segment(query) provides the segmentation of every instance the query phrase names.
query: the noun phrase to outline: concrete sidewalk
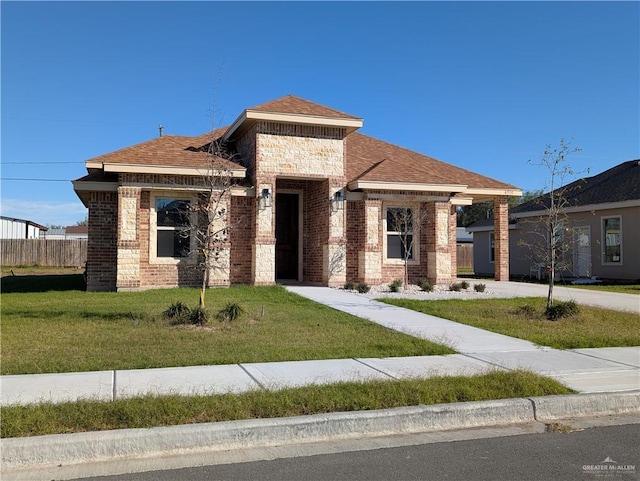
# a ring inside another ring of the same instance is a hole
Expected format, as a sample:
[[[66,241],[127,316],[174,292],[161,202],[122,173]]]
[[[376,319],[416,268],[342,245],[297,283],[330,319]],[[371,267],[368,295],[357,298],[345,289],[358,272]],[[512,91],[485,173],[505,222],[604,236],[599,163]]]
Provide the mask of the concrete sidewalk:
[[[365,318],[384,326],[413,336],[448,345],[467,358],[476,360],[501,369],[525,369],[554,378],[578,392],[587,393],[632,390],[640,389],[640,347],[579,349],[575,350],[559,350],[538,346],[533,343],[379,302],[374,300],[371,295],[362,295],[342,290],[319,287],[289,286],[290,291],[338,310]],[[595,300],[619,308],[626,308],[629,304],[625,294],[599,293]],[[528,285],[517,283],[493,283],[506,285],[498,295],[506,296],[515,291],[525,291],[524,296],[535,295],[537,286],[529,290]],[[574,295],[574,291],[583,292],[578,289],[571,289],[568,295]],[[486,286],[491,290],[495,288],[492,284]]]
[[[237,393],[258,389],[268,389],[361,380],[481,374],[492,369],[525,369],[549,376],[582,393],[612,392],[640,389],[640,347],[563,350],[541,347],[529,342],[378,302],[367,296],[330,288],[299,286],[289,286],[290,291],[341,311],[365,318],[389,328],[414,336],[450,346],[460,353],[454,355],[374,359],[364,358],[262,363],[74,373],[0,376],[1,406],[42,402],[65,402],[80,399],[112,400],[150,394],[179,394],[183,395]],[[522,288],[518,285],[506,286],[505,290]]]

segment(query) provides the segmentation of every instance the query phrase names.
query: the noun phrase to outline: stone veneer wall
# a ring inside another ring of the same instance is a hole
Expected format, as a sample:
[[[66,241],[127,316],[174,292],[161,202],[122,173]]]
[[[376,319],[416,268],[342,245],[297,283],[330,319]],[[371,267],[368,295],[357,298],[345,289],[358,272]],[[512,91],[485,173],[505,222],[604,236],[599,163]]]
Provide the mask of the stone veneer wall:
[[[451,266],[452,268],[449,237],[450,233],[449,227],[450,211],[450,202],[437,201],[426,203],[427,215],[427,226],[426,251],[428,256],[427,263],[427,279],[433,284],[449,284],[452,279]]]
[[[137,187],[118,186],[118,215],[117,270],[117,290],[136,289],[140,288],[140,247],[138,227],[138,209],[140,198],[141,189]]]
[[[118,222],[117,217],[118,213],[117,192],[91,192],[88,204],[89,211],[88,222],[87,274],[87,291],[112,291],[116,289],[117,267],[117,228]]]
[[[274,195],[277,203],[277,189],[303,189],[303,280],[312,283],[333,284],[344,283],[346,268],[344,212],[332,213],[329,201],[334,191],[343,188],[345,184],[344,167],[345,150],[344,143],[345,130],[341,128],[305,126],[270,122],[258,122],[255,127],[255,174],[256,196],[260,195],[262,189],[268,188]],[[257,234],[253,251],[254,263],[252,278],[255,284],[275,282],[275,209],[271,207],[258,212],[256,223]],[[250,155],[252,144],[246,139],[238,149]],[[286,177],[301,179],[297,181],[288,182]]]

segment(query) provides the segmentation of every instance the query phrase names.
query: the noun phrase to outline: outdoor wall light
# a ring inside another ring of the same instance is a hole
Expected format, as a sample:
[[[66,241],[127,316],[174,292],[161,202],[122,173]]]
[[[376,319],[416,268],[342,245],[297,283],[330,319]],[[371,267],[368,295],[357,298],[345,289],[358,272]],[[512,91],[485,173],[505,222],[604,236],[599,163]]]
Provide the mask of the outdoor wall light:
[[[332,211],[335,212],[339,211],[344,209],[344,198],[343,193],[342,191],[338,191],[336,192],[335,192],[331,200],[330,200]]]
[[[268,188],[264,188],[263,190],[262,188],[261,194],[258,200],[260,210],[264,210],[266,208],[271,207],[272,203],[272,198],[270,190]]]

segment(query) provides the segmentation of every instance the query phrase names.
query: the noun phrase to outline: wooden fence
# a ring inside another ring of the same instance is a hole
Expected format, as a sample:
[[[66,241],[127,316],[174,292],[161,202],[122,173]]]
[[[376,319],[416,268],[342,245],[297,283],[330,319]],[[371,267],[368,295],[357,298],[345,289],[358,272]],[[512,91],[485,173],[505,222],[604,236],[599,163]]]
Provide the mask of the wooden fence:
[[[37,265],[51,267],[84,267],[87,257],[87,239],[0,239],[0,247],[1,265],[6,266],[33,266]]]
[[[457,264],[458,268],[469,269],[473,269],[473,244],[457,244]]]

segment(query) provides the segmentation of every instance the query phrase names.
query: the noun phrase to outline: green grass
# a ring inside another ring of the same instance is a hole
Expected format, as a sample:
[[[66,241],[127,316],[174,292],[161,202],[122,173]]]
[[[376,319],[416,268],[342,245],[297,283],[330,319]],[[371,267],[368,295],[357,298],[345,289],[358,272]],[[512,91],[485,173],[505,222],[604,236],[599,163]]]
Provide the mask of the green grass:
[[[212,316],[230,302],[239,304],[247,312],[239,320],[224,323],[213,320],[209,328],[170,326],[168,321],[162,318],[162,312],[175,302],[182,301],[190,307],[197,307],[199,293],[197,289],[172,289],[138,292],[94,293],[72,290],[27,292],[23,285],[16,293],[3,290],[1,297],[2,319],[1,332],[2,336],[1,371],[2,375],[201,365],[362,357],[383,357],[449,354],[454,352],[449,348],[399,333],[362,319],[340,312],[290,293],[280,286],[262,287],[247,286],[213,289],[207,291],[207,308]]]
[[[631,294],[640,295],[640,284],[622,284],[600,285],[595,285],[576,285],[566,286],[568,287],[591,290],[598,291],[611,292]]]
[[[334,412],[370,410],[406,406],[565,394],[574,392],[555,381],[526,371],[496,372],[470,377],[439,377],[421,380],[379,381],[363,383],[347,383],[286,389],[279,391],[254,391],[239,395],[146,397],[108,402],[86,401],[54,405],[48,404],[29,406],[3,407],[1,433],[2,438],[130,428],[144,428],[183,424],[304,415]]]
[[[581,305],[579,314],[553,322],[546,320],[544,315],[545,299],[537,298],[464,300],[457,299],[445,300],[417,300],[384,298],[380,301],[495,332],[531,341],[537,344],[562,349],[636,346],[640,345],[640,316],[633,313],[615,311]],[[534,311],[534,315],[528,315],[520,308],[526,305],[531,306]]]

